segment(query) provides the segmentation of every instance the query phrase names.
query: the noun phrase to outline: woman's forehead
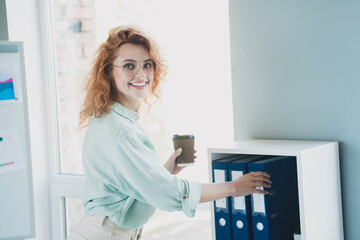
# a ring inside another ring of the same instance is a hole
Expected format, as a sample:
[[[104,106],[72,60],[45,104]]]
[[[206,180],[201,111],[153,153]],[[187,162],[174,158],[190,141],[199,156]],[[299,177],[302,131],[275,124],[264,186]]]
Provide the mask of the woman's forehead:
[[[117,56],[116,58],[122,61],[128,59],[140,61],[144,61],[150,58],[150,55],[148,50],[143,45],[127,43],[122,45],[121,45],[117,51]]]

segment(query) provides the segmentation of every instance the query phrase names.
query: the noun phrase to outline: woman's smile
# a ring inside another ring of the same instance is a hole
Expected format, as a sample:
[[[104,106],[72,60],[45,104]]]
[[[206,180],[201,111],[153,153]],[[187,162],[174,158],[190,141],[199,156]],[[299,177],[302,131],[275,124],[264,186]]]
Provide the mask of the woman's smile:
[[[137,89],[144,89],[148,83],[150,81],[137,81],[133,82],[128,83],[133,87]]]

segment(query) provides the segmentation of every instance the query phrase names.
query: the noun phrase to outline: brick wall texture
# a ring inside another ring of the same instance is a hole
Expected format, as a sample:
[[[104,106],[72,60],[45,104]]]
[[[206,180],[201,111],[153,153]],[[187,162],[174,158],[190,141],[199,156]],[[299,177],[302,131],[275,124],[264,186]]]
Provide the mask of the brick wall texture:
[[[94,0],[52,0],[52,13],[55,54],[56,83],[58,115],[58,124],[60,165],[60,172],[67,173],[83,174],[83,170],[81,162],[81,149],[83,138],[83,134],[78,130],[79,111],[83,98],[83,94],[80,90],[83,85],[83,79],[90,69],[90,63],[96,47],[96,36],[95,32],[96,28],[95,19],[96,17],[94,4]]]

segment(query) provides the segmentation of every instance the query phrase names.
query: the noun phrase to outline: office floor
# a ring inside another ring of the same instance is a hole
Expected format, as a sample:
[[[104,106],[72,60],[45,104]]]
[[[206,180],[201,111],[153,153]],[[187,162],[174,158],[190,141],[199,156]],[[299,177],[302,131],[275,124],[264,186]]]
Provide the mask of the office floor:
[[[195,217],[191,218],[187,217],[181,212],[172,212],[170,213],[157,210],[155,214],[150,220],[144,227],[143,238],[145,240],[157,240],[161,239],[174,240],[181,240],[186,239],[190,240],[194,239],[211,239],[211,215],[209,211],[203,211],[197,210]]]

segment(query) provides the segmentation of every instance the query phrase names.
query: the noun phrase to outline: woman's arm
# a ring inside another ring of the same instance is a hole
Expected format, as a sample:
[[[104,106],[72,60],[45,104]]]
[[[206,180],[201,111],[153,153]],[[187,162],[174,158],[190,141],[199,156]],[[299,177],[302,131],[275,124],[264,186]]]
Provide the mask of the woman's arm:
[[[252,172],[244,175],[231,182],[217,183],[201,184],[201,192],[200,203],[208,202],[213,201],[224,198],[230,196],[244,196],[249,195],[254,193],[267,194],[268,192],[264,190],[258,189],[255,187],[261,187],[270,188],[271,186],[270,175],[265,172]],[[175,175],[183,169],[183,167],[177,167],[175,161],[176,157],[177,157],[181,154],[182,150],[180,147],[179,149],[172,153],[169,159],[164,166],[170,173]]]
[[[200,203],[208,202],[213,201],[224,198],[230,196],[236,196],[234,197],[250,195],[254,193],[267,194],[268,192],[264,190],[258,189],[255,187],[261,187],[270,188],[271,184],[270,175],[265,172],[256,172],[252,173],[248,173],[230,182],[206,184],[201,184],[201,192]]]

